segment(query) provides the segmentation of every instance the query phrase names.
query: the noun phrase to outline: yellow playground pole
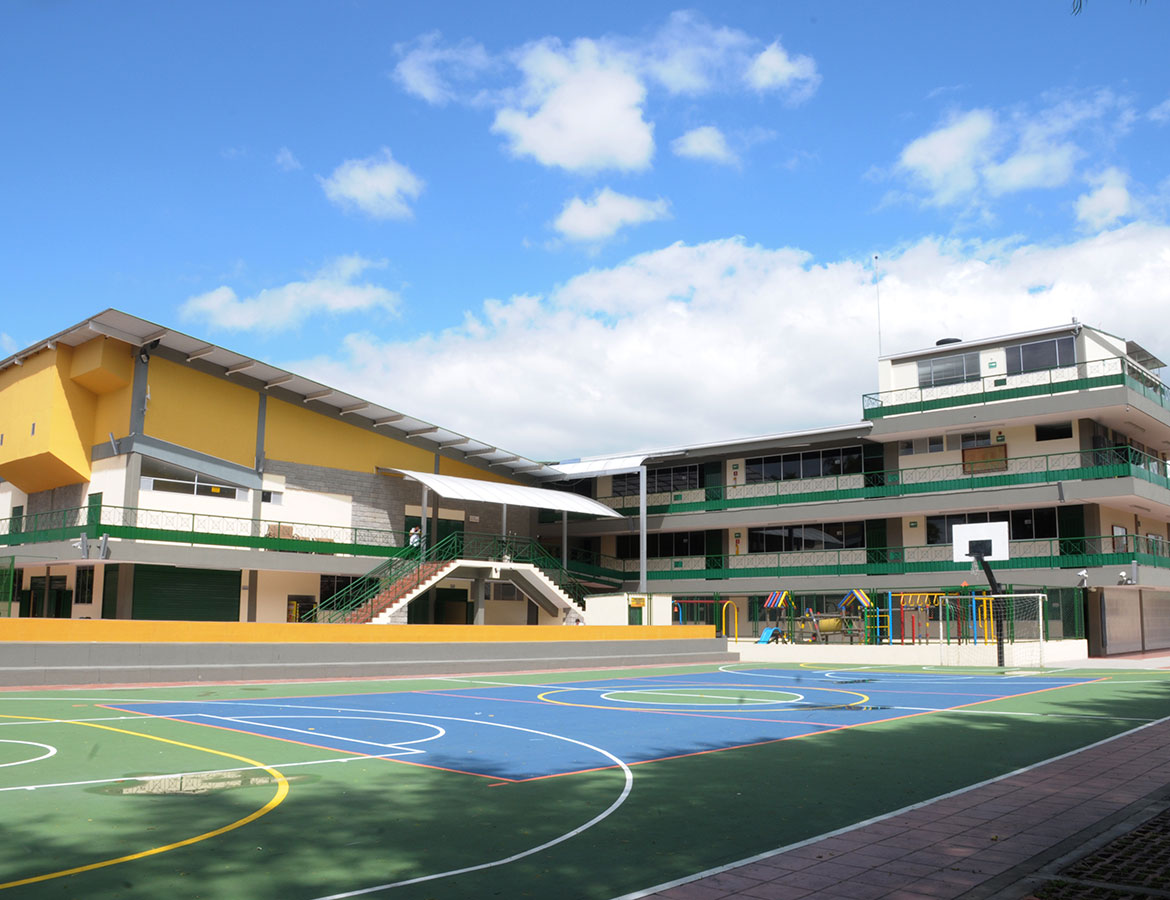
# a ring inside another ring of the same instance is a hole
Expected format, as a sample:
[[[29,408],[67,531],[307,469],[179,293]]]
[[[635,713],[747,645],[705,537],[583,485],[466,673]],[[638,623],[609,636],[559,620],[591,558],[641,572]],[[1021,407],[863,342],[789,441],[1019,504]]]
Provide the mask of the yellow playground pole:
[[[737,642],[739,638],[738,631],[738,609],[733,600],[727,600],[723,605],[721,618],[725,637],[728,633],[727,624],[727,611],[729,606],[733,612],[734,632],[734,637]]]

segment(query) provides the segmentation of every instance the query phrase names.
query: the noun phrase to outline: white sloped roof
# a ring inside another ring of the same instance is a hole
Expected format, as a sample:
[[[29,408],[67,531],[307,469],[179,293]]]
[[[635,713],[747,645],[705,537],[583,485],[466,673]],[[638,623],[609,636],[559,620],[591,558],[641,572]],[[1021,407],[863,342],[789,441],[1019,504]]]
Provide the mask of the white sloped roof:
[[[637,470],[651,454],[642,454],[616,457],[597,458],[571,462],[556,463],[551,467],[567,476],[574,478],[592,477],[611,474],[617,474]]]
[[[402,469],[387,469],[419,482],[444,498],[556,510],[610,517],[620,517],[620,513],[592,499],[573,493],[445,475],[434,474]]]

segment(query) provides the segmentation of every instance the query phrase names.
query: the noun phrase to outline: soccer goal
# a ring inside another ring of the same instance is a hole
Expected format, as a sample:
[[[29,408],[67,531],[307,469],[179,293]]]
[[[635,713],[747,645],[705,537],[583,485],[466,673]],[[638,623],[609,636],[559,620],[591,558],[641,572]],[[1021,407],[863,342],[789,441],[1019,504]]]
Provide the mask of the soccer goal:
[[[945,595],[939,598],[939,642],[942,666],[993,666],[1039,668],[1044,665],[1046,595],[1042,593],[1025,594]]]

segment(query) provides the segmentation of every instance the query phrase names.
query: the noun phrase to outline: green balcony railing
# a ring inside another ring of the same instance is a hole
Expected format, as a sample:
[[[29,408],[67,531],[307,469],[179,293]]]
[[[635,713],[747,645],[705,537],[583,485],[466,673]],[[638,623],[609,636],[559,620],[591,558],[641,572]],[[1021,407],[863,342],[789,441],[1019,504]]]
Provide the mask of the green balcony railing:
[[[867,419],[948,408],[1124,385],[1164,408],[1170,408],[1170,388],[1145,369],[1122,357],[1115,357],[1053,368],[1014,374],[991,375],[972,381],[928,387],[911,387],[863,395],[863,416]]]
[[[403,555],[409,546],[408,535],[401,531],[284,521],[265,518],[255,519],[203,513],[193,513],[111,506],[69,508],[0,519],[0,547],[64,540],[76,540],[82,532],[92,541],[104,534],[110,538],[284,551],[388,557]]]
[[[953,573],[970,572],[970,563],[953,561],[950,543],[922,546],[843,549],[812,549],[799,551],[655,558],[648,559],[648,580],[723,580],[743,578],[786,578],[817,575],[850,576],[903,575],[917,573]],[[1106,566],[1128,567],[1131,562],[1170,570],[1170,541],[1136,535],[1111,536],[1017,540],[1009,542],[1010,560],[994,563],[995,570],[1066,568],[1088,568]],[[638,578],[638,560],[624,560],[626,581]]]
[[[875,472],[844,474],[730,486],[715,486],[647,495],[647,513],[659,514],[725,510],[738,508],[902,496],[946,491],[967,490],[1109,478],[1134,477],[1170,490],[1167,463],[1128,446],[963,463],[959,462]],[[638,514],[638,496],[599,497],[599,501],[626,515]]]

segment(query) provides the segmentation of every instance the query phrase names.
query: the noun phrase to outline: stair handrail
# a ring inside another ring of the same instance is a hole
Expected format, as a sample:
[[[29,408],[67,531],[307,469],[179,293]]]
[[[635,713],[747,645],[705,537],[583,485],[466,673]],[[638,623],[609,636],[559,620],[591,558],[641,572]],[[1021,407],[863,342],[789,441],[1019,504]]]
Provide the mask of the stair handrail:
[[[335,623],[349,620],[373,602],[386,588],[413,575],[416,579],[412,589],[421,583],[420,575],[424,563],[439,560],[450,560],[459,558],[462,547],[462,534],[452,533],[432,546],[408,549],[415,550],[405,555],[389,559],[329,598],[327,609],[318,604],[300,617],[300,621]]]

